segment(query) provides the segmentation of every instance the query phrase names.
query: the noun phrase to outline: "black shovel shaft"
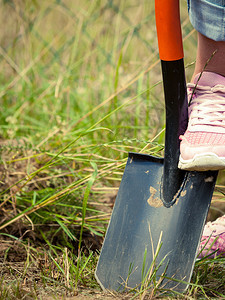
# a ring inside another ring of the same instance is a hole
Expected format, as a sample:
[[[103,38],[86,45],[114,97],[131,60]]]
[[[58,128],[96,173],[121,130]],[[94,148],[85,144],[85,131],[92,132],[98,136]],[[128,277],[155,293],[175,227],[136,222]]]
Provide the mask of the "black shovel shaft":
[[[183,59],[173,61],[161,61],[163,80],[166,111],[166,129],[165,140],[164,163],[162,194],[164,205],[169,206],[175,202],[177,193],[180,188],[184,178],[185,172],[178,169],[178,165],[180,150],[180,142],[179,137],[186,130],[188,118],[187,96],[185,78]]]

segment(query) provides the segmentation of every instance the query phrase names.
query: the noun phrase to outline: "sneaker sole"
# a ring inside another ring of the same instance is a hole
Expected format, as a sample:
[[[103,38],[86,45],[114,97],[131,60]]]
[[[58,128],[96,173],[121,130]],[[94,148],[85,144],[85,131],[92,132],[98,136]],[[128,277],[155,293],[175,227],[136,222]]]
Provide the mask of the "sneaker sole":
[[[218,156],[214,153],[206,153],[204,154],[196,154],[193,158],[193,159],[188,160],[184,160],[180,155],[179,161],[178,168],[183,170],[194,171],[201,171],[216,170],[220,170],[225,169],[225,157],[220,157]]]

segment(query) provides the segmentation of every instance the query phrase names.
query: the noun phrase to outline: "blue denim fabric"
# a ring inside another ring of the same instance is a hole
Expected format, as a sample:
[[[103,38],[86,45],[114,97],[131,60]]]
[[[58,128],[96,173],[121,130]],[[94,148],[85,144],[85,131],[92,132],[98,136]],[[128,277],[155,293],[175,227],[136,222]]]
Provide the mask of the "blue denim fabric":
[[[202,34],[207,37],[216,41],[225,41],[225,0],[188,0],[189,17],[192,24],[195,29]]]

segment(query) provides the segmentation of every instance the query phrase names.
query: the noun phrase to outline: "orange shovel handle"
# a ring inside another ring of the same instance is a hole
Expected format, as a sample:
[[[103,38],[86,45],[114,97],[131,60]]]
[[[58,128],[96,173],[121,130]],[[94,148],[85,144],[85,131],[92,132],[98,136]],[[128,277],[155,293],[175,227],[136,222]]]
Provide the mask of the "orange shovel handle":
[[[182,59],[184,55],[183,52],[182,36],[180,20],[179,0],[155,0],[155,8],[156,24],[158,40],[159,54],[161,60],[168,61],[172,61]]]

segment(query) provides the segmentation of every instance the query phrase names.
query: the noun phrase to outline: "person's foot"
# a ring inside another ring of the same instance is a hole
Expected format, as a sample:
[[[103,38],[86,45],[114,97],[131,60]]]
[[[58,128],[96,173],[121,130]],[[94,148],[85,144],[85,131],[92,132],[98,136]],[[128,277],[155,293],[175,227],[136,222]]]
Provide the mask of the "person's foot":
[[[213,222],[208,222],[205,226],[201,240],[199,250],[199,257],[203,258],[204,257],[208,256],[209,258],[213,258],[219,256],[224,256],[225,258],[225,215],[224,215]]]
[[[188,89],[189,109],[189,118],[188,127],[184,135],[180,136],[181,141],[180,148],[180,155],[178,168],[185,170],[196,171],[216,170],[225,169],[225,77],[211,72],[203,72],[199,82],[198,79],[200,74],[196,75],[194,82],[187,85]]]

